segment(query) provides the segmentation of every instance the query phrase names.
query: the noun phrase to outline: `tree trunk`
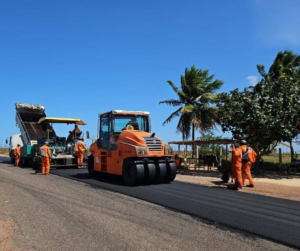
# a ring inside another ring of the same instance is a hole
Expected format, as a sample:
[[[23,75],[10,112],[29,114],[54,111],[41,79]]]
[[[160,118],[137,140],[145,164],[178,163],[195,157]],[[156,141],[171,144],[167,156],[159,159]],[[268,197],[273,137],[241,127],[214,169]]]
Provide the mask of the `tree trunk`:
[[[291,157],[291,163],[293,161],[294,157],[294,151],[292,143],[292,140],[290,140],[289,143],[290,143]]]
[[[192,141],[194,141],[195,131],[195,127],[193,123],[192,125]],[[194,158],[194,151],[195,153],[194,143],[192,146],[192,158]]]
[[[256,162],[254,166],[254,171],[255,171],[259,170],[259,166],[262,155],[260,154],[258,154],[256,158]]]
[[[257,154],[256,158],[256,162],[254,166],[254,171],[257,171],[259,168],[259,164],[262,156],[259,151],[259,142],[255,142],[253,148],[253,149]]]

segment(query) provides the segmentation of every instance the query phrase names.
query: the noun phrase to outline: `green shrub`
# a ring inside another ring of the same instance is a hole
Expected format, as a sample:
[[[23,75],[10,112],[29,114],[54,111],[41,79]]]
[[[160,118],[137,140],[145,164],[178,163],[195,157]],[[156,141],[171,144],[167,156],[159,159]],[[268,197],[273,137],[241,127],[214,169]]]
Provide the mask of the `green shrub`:
[[[281,164],[281,167],[279,163],[267,162],[261,161],[263,162],[260,162],[259,168],[260,170],[269,171],[279,171],[284,170],[291,164],[289,163],[285,163]]]

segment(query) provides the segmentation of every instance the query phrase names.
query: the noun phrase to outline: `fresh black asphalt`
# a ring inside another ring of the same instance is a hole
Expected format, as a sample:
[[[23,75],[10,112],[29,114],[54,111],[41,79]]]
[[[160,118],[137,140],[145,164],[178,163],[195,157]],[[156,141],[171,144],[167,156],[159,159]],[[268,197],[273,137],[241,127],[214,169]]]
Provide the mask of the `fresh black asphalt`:
[[[221,188],[215,188],[173,181],[171,184],[152,185],[133,187],[126,187],[123,183],[120,177],[111,175],[102,174],[95,178],[91,178],[86,169],[58,169],[56,170],[51,170],[51,173],[57,175],[86,183],[93,187],[97,188],[110,190],[137,198],[186,213],[195,216],[223,224],[265,237],[300,248],[300,202],[246,193],[241,193]]]

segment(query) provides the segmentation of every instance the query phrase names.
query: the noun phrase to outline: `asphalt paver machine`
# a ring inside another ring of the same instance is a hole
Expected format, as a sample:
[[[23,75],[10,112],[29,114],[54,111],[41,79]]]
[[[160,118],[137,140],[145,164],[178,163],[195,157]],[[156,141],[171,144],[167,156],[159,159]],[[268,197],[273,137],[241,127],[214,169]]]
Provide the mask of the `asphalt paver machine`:
[[[32,166],[36,169],[40,169],[41,161],[40,157],[38,154],[39,147],[43,145],[47,139],[52,156],[51,161],[51,167],[68,166],[77,166],[77,159],[75,155],[75,145],[80,135],[75,133],[68,137],[58,137],[52,125],[59,123],[77,125],[86,125],[81,119],[47,117],[45,113],[45,109],[43,105],[30,104],[24,103],[15,103],[16,111],[16,121],[21,133],[21,139],[23,143],[21,149],[21,164],[25,165]],[[87,160],[87,156],[85,153],[85,160]]]

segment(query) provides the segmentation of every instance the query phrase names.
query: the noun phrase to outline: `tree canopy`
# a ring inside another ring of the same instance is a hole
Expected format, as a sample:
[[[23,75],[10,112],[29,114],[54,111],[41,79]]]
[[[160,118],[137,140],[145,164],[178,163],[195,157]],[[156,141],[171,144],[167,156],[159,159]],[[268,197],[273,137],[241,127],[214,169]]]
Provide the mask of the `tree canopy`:
[[[286,51],[284,52],[279,52],[267,74],[261,64],[257,66],[259,72],[262,78],[260,82],[253,88],[246,88],[241,93],[237,88],[229,93],[223,93],[219,94],[218,105],[218,122],[221,126],[223,131],[230,131],[235,139],[245,139],[253,146],[255,151],[260,152],[259,157],[264,154],[271,152],[276,145],[281,141],[289,141],[299,134],[300,128],[299,118],[300,110],[300,84],[299,57],[291,52]]]

